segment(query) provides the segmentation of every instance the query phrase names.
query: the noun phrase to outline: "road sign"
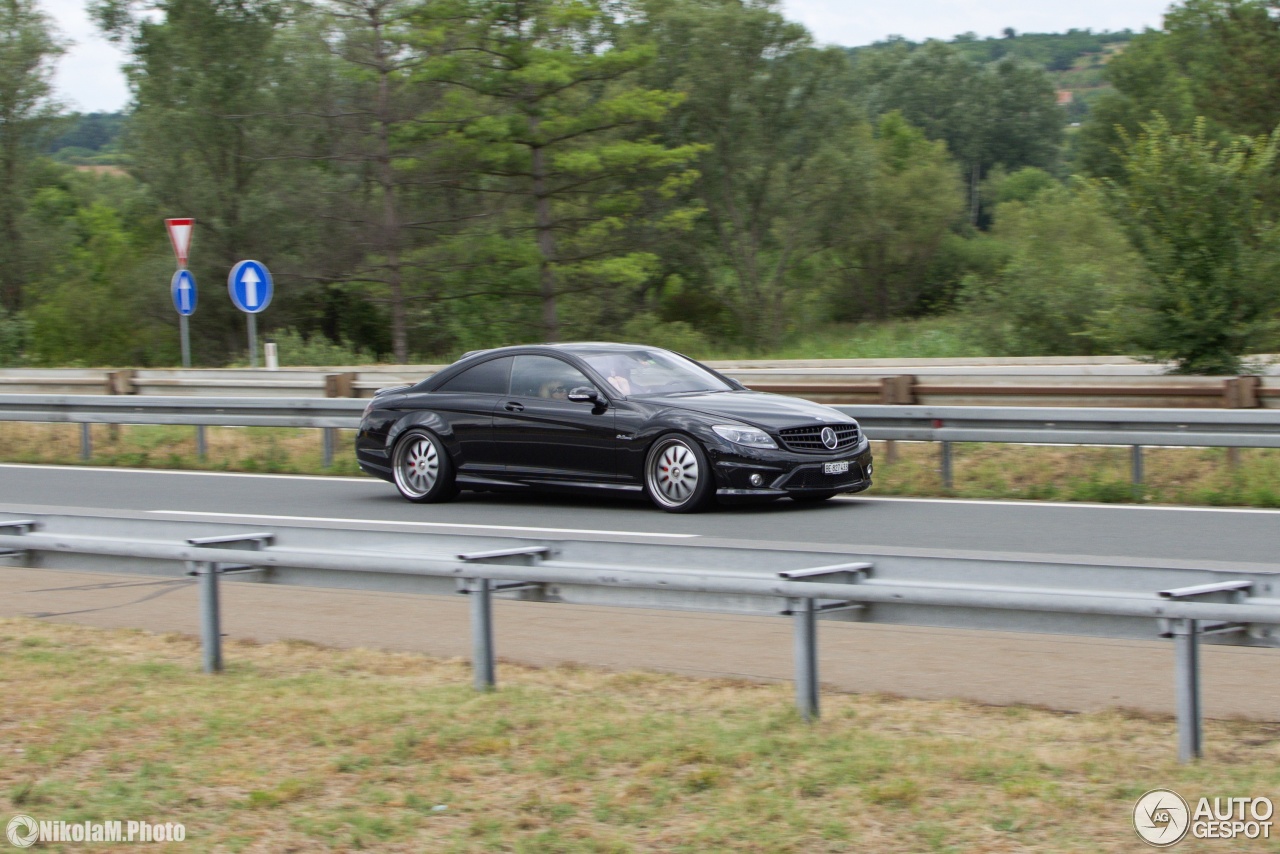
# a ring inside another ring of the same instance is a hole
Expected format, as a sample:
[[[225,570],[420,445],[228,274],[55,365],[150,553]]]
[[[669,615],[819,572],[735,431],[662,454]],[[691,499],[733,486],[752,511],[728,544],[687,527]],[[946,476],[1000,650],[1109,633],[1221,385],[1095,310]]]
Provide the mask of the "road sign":
[[[197,292],[195,279],[187,269],[181,269],[174,274],[171,281],[171,295],[178,314],[184,317],[189,316],[195,312],[197,301]]]
[[[251,314],[259,313],[269,305],[273,292],[273,281],[267,268],[258,261],[246,260],[238,263],[233,267],[228,278],[228,290],[232,301],[239,310]]]
[[[171,218],[164,221],[166,225],[174,252],[180,266],[184,268],[187,264],[189,250],[193,232],[194,218]]]

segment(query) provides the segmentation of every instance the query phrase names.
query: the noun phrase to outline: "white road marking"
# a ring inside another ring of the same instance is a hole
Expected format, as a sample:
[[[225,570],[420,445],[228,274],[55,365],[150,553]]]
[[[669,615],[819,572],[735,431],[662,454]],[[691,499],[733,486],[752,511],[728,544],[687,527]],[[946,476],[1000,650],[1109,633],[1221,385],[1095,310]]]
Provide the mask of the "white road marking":
[[[1122,509],[1133,510],[1280,515],[1280,509],[1165,505],[1150,505],[1026,500],[958,499],[945,498],[869,496],[858,494],[837,496],[834,500],[847,502],[918,503],[953,504],[985,506],[1093,509]],[[63,465],[0,463],[0,468],[106,472],[165,475],[285,479],[372,484],[383,484],[380,480],[370,477],[257,473],[191,470],[181,470]]]
[[[195,517],[217,517],[264,521],[285,521],[401,525],[436,528],[458,528],[489,531],[511,531],[566,534],[589,534],[687,539],[700,538],[700,534],[658,533],[653,532],[588,529],[554,528],[439,522],[422,522],[331,517],[321,517],[172,510],[152,510],[151,513]]]
[[[1007,500],[894,497],[865,497],[861,495],[837,496],[835,500],[875,503],[931,503],[988,506],[1042,508],[1109,509],[1250,514],[1263,514],[1280,515],[1280,509],[1136,504],[1045,501],[1022,499],[1011,499]]]

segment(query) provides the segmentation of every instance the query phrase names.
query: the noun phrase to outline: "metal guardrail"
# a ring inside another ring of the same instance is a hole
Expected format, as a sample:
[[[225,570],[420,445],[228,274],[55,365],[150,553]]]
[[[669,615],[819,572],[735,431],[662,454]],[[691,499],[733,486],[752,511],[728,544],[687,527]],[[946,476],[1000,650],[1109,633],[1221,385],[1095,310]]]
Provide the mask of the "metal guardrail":
[[[945,487],[953,486],[953,442],[972,442],[1130,446],[1131,479],[1136,488],[1143,482],[1144,446],[1187,447],[1280,448],[1280,412],[1273,410],[1247,410],[1009,407],[848,406],[835,407],[856,417],[870,437],[882,440],[930,441],[940,443],[940,471]]]
[[[824,403],[952,405],[1197,407],[1218,408],[1280,408],[1280,357],[1257,357],[1270,363],[1264,376],[1226,377],[1165,376],[1163,365],[1146,364],[1122,357],[1083,358],[849,360],[743,360],[710,362],[712,366],[759,390],[806,396]],[[357,367],[258,369],[0,369],[0,393],[97,393],[137,395],[304,397],[371,397],[379,387],[418,382],[440,369],[440,365],[378,365]]]
[[[88,460],[92,455],[93,441],[90,427],[94,424],[113,424],[187,425],[196,427],[197,452],[202,460],[206,455],[205,426],[251,427],[295,427],[320,429],[322,433],[323,464],[327,468],[332,464],[337,429],[356,429],[367,401],[347,398],[269,398],[247,397],[225,398],[188,397],[154,397],[99,395],[0,394],[0,420],[81,424],[81,459]]]
[[[835,407],[859,419],[868,436],[876,440],[941,442],[941,470],[945,486],[952,486],[952,443],[961,442],[1116,445],[1130,447],[1133,483],[1141,484],[1143,473],[1143,446],[1249,447],[1280,448],[1280,412],[1269,410],[1236,410],[1012,407],[844,406]],[[0,421],[66,422],[82,424],[82,456],[87,459],[92,451],[91,424],[149,424],[207,426],[260,426],[317,428],[323,431],[325,466],[331,463],[337,428],[356,429],[365,400],[341,398],[189,398],[98,395],[0,395]]]
[[[27,513],[0,506],[0,553],[10,565],[198,578],[205,670],[221,670],[219,580],[425,594],[463,593],[471,597],[474,681],[478,690],[495,687],[492,598],[505,595],[528,601],[790,616],[794,624],[796,704],[806,719],[819,715],[817,619],[889,624],[1146,639],[1174,639],[1180,755],[1185,762],[1202,754],[1198,646],[1201,642],[1266,647],[1280,646],[1280,569],[1259,566],[1211,567],[1057,560],[1045,557],[992,557],[939,553],[858,553],[735,548],[642,541],[537,540],[403,531],[385,522],[335,529],[328,523],[259,526],[251,516],[239,521],[173,520],[153,514],[54,512]]]

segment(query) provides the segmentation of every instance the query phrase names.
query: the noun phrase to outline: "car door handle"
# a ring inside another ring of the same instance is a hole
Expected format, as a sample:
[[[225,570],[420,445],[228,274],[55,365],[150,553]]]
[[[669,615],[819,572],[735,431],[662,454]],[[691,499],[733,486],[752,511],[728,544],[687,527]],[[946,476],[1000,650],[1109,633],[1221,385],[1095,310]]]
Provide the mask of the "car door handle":
[[[509,412],[521,412],[525,409],[524,405],[517,402],[509,402],[504,405],[504,409]]]

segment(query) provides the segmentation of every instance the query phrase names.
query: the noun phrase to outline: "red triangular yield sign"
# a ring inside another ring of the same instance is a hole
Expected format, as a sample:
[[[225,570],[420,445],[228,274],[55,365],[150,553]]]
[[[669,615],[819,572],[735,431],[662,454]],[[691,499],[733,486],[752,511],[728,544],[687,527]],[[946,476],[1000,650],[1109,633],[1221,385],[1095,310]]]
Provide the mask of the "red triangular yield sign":
[[[189,250],[194,226],[194,218],[172,218],[164,220],[179,265],[185,267],[187,263]]]

